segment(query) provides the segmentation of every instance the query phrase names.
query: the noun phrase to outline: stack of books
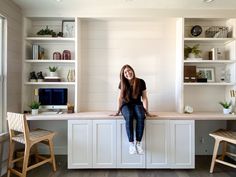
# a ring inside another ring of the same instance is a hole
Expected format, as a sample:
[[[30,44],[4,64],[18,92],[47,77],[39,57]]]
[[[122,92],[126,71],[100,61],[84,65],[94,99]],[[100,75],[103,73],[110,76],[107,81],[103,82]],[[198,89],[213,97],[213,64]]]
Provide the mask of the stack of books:
[[[44,78],[44,82],[61,82],[61,78],[57,76],[52,76],[54,77],[50,76],[45,76]]]
[[[44,58],[44,47],[43,49],[40,45],[36,44],[33,44],[32,47],[32,58],[33,60],[42,59]]]

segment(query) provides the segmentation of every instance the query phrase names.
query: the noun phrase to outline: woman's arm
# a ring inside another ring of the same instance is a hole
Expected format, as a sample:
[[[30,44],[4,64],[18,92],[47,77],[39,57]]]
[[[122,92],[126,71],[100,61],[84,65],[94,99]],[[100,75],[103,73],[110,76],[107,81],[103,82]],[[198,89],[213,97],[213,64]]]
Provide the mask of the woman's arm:
[[[117,112],[116,113],[111,115],[112,116],[118,116],[119,115],[121,111],[122,99],[121,95],[121,91],[119,88],[119,91],[117,101]]]
[[[147,92],[145,89],[142,93],[142,98],[143,104],[146,114],[146,116],[153,117],[157,116],[155,115],[150,114],[148,108],[148,103]]]

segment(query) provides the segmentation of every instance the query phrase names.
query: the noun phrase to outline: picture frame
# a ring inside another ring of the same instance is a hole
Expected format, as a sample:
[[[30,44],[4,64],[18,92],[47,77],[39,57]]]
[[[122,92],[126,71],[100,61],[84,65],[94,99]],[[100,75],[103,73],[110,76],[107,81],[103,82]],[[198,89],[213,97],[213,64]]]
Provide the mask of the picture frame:
[[[73,20],[63,20],[62,23],[62,27],[63,37],[71,38],[75,37],[75,21]]]
[[[198,77],[200,76],[200,78],[207,78],[207,82],[215,82],[215,68],[211,68],[197,67],[196,70]]]

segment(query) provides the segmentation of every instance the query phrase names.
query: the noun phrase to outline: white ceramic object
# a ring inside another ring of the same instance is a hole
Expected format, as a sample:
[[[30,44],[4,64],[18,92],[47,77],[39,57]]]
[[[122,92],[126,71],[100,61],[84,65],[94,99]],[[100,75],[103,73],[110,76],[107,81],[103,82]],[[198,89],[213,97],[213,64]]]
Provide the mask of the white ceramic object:
[[[57,77],[57,75],[58,77],[57,72],[50,72],[50,77]]]
[[[31,112],[32,115],[38,115],[38,109],[32,109]]]
[[[228,109],[224,108],[223,110],[223,114],[230,114],[231,113],[231,109],[230,108]]]

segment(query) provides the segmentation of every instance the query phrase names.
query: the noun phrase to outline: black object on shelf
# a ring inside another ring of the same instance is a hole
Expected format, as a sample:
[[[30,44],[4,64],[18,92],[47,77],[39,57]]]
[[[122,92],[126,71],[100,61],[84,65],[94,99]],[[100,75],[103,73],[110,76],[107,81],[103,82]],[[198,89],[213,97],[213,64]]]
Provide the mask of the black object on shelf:
[[[202,27],[198,25],[196,25],[192,27],[191,31],[191,35],[195,37],[199,36],[202,32]]]
[[[197,82],[202,82],[206,83],[207,82],[207,78],[197,78]]]

